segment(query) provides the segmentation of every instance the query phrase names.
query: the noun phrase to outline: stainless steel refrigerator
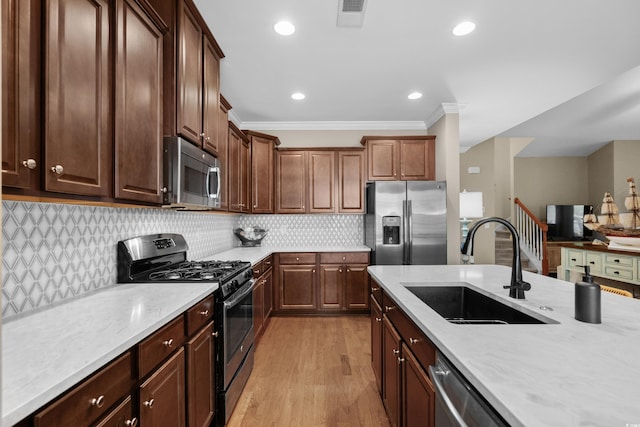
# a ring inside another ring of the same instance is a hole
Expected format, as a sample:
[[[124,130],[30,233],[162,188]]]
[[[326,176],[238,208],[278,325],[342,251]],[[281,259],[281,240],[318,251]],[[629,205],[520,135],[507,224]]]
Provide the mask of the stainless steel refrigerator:
[[[377,181],[366,184],[365,244],[372,249],[371,263],[376,265],[447,264],[446,201],[446,183],[442,181]]]

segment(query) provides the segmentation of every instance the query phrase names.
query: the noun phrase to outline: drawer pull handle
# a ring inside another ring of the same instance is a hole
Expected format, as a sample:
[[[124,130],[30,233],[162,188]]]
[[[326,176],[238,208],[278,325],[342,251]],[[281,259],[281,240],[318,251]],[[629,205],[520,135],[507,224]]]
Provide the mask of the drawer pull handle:
[[[255,275],[259,275],[260,271],[259,269],[254,269],[253,271]]]
[[[392,349],[392,353],[395,355],[399,355],[400,353],[400,351],[396,349]]]
[[[403,358],[398,357],[397,360],[398,361],[398,365],[399,365],[406,360]]]
[[[51,169],[52,172],[58,175],[62,175],[64,171],[64,169],[62,165],[54,165],[56,166],[52,166]]]
[[[376,292],[380,290],[380,288],[378,287],[372,287],[371,290],[372,292]]]
[[[595,262],[593,261],[588,262],[592,265],[595,265]]]
[[[104,404],[105,399],[104,395],[101,395],[97,398],[95,398],[91,399],[91,406],[98,407],[96,408],[101,408]]]
[[[37,162],[33,159],[29,158],[29,159],[23,161],[22,163],[24,167],[32,170],[36,168],[37,164]]]
[[[301,259],[298,257],[296,257],[296,261],[299,261]]]
[[[377,322],[381,322],[383,320],[381,318],[377,317],[375,317],[375,321]]]
[[[199,314],[205,317],[208,316],[209,312],[210,311],[206,309],[204,310],[199,312]]]
[[[410,344],[414,345],[418,343],[419,341],[420,340],[416,339],[410,337],[409,342],[410,340]]]
[[[575,258],[571,258],[571,261],[575,262],[578,260]]]
[[[136,417],[135,417],[130,420],[126,420],[124,424],[125,424],[126,427],[136,427],[138,423],[138,421]]]
[[[346,258],[344,255],[342,258],[343,261],[347,259]]]
[[[265,279],[263,279],[262,282],[263,285],[267,283],[267,280]]]
[[[151,409],[153,407],[154,403],[154,399],[153,398],[151,399],[143,402],[143,404],[146,408],[147,407]]]
[[[621,273],[618,271],[614,271],[615,276],[616,275],[619,275]]]
[[[385,312],[388,312],[393,310],[394,309],[396,308],[393,306],[386,306],[385,304]]]
[[[212,335],[213,337],[217,337],[219,336],[219,332],[217,331],[215,332],[213,332]]]
[[[170,348],[173,346],[174,341],[173,339],[169,339],[162,342],[162,343],[165,347]]]
[[[614,259],[615,264],[616,263],[620,263],[620,259]]]

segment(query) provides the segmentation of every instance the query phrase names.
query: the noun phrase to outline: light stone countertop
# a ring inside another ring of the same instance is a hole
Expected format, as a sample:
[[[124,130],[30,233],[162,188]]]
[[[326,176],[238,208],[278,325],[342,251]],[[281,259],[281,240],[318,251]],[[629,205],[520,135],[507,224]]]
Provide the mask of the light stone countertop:
[[[210,283],[163,283],[159,284],[126,284],[116,285],[22,317],[3,322],[2,330],[2,427],[12,426],[92,373],[106,364],[217,289],[219,285]]]
[[[310,245],[306,246],[282,246],[260,247],[238,247],[207,257],[207,259],[228,260],[236,260],[249,261],[254,264],[269,255],[274,253],[295,252],[370,252],[370,248],[364,245],[354,246],[317,246]]]
[[[509,267],[477,265],[453,266],[371,266],[367,269],[388,294],[499,413],[513,426],[585,426],[622,427],[640,424],[640,301],[602,292],[602,324],[591,324],[578,321],[574,319],[574,284],[524,271],[524,279],[532,284],[532,290],[525,292],[526,300],[513,300],[502,286],[509,283],[511,271]],[[466,282],[491,294],[502,302],[551,319],[559,323],[542,325],[460,325],[449,323],[410,292],[404,286],[455,284]],[[554,311],[542,311],[541,306],[551,307]]]

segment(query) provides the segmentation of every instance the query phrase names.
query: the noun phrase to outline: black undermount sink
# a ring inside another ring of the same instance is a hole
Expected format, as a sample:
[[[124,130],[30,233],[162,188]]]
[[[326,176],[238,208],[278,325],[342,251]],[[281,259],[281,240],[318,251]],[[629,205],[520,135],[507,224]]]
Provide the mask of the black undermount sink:
[[[441,316],[451,323],[460,324],[537,324],[556,323],[552,320],[544,321],[532,316],[481,293],[467,286],[406,286],[406,288]]]

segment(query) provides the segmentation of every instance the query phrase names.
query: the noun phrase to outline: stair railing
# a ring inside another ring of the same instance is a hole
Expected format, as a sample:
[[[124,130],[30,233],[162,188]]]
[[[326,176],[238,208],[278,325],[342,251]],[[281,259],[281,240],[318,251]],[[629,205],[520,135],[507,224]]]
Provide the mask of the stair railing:
[[[514,225],[519,234],[521,247],[539,271],[544,275],[549,275],[549,262],[547,254],[547,234],[548,228],[547,224],[538,219],[518,198],[514,198],[515,208],[515,221]]]

